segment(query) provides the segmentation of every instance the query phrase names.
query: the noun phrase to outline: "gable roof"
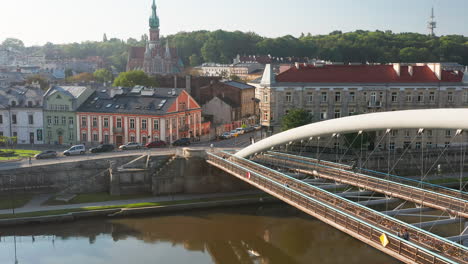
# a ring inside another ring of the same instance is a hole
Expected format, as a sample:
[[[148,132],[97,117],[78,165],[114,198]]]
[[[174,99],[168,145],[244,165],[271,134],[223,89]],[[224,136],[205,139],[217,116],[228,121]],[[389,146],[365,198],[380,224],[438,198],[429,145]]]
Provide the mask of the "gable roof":
[[[325,65],[321,66],[305,65],[299,65],[299,68],[293,67],[286,71],[276,76],[276,82],[293,82],[316,83],[425,83],[448,82],[461,82],[463,74],[459,72],[442,70],[442,80],[439,80],[432,70],[427,66],[413,66],[413,75],[409,74],[409,66],[401,66],[400,77],[397,73],[392,65]]]

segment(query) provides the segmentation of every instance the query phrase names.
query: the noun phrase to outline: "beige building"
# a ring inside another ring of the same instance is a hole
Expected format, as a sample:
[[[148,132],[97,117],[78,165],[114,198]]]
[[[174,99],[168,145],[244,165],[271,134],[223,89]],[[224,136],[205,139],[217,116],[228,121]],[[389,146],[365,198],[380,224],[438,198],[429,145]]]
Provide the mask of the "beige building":
[[[373,112],[415,109],[468,107],[468,72],[463,73],[463,66],[457,64],[431,63],[403,64],[395,63],[386,65],[349,65],[297,64],[288,70],[277,75],[274,74],[271,65],[267,65],[260,83],[252,84],[256,86],[256,96],[260,101],[260,112],[261,124],[268,127],[275,132],[279,131],[282,117],[292,108],[305,108],[313,117],[314,122],[353,115]],[[391,131],[391,141],[387,143],[391,149],[409,145],[415,148],[420,148],[423,144],[430,147],[448,144],[455,131],[429,131],[425,134],[424,141],[412,140],[416,135],[418,131]],[[379,131],[376,135],[383,135],[384,131]]]

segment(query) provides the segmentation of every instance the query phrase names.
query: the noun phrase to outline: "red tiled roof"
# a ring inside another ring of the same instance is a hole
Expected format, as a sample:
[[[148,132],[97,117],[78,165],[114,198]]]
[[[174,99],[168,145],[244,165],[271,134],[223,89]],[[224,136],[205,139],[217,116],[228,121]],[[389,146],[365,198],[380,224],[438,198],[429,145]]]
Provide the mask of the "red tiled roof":
[[[320,67],[316,67],[312,65],[300,65],[299,69],[294,67],[276,76],[276,82],[284,82],[337,83],[415,83],[438,82],[440,81],[428,66],[413,66],[413,75],[411,76],[408,71],[408,66],[401,66],[400,76],[398,76],[392,65],[325,65]],[[457,74],[452,71],[446,71],[442,70],[442,82],[461,82],[463,77],[462,73]]]

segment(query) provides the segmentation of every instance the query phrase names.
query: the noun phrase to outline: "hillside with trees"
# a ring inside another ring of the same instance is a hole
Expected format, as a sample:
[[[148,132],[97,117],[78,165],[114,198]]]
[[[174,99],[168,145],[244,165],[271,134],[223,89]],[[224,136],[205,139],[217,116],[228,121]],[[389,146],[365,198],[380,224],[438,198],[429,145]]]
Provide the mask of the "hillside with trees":
[[[257,55],[270,55],[276,57],[286,57],[290,56],[316,58],[338,62],[375,62],[379,63],[398,62],[427,62],[432,61],[453,62],[468,65],[468,37],[457,35],[451,35],[436,37],[415,33],[394,33],[390,31],[359,31],[345,33],[334,31],[327,35],[320,35],[302,34],[299,38],[289,35],[276,38],[268,38],[260,36],[252,32],[229,31],[219,30],[215,31],[204,31],[182,32],[164,37],[163,42],[169,40],[170,45],[178,48],[178,53],[186,66],[197,66],[204,62],[231,63],[233,58],[238,54]],[[25,47],[20,40],[8,39],[3,42],[1,47],[38,52],[43,52],[47,58],[85,58],[89,56],[103,56],[109,64],[119,71],[125,70],[128,48],[132,46],[143,46],[147,38],[144,34],[140,40],[130,38],[126,41],[113,38],[99,42],[86,41],[81,43],[63,44],[58,45],[49,43],[41,47]]]

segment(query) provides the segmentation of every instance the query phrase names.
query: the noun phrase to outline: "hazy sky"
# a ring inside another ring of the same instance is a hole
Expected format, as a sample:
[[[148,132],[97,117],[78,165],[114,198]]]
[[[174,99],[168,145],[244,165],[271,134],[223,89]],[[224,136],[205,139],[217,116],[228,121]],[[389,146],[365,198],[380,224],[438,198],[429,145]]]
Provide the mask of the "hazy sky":
[[[465,13],[468,9],[468,0],[228,0],[156,0],[161,24],[161,34],[166,35],[183,31],[224,29],[229,30],[253,31],[263,36],[275,37],[288,34],[298,36],[302,33],[327,34],[333,30],[352,31],[357,29],[372,30],[391,30],[395,32],[412,32],[427,33],[426,25],[429,18],[431,6],[434,6],[438,25],[437,34],[459,34],[468,35],[468,17]],[[43,44],[47,42],[59,43],[80,42],[86,40],[101,40],[105,32],[109,38],[114,37],[126,39],[130,37],[139,38],[148,31],[148,20],[150,13],[151,0],[1,0],[0,25],[0,42],[9,37],[22,39],[28,45]]]

